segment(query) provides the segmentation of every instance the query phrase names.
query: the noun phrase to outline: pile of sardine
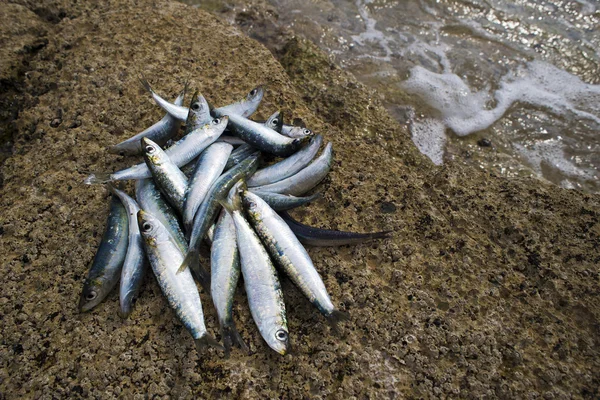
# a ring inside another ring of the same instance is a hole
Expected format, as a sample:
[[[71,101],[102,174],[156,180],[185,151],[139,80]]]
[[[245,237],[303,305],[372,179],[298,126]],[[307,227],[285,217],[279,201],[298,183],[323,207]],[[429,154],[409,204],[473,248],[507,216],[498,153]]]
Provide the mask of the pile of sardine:
[[[131,313],[149,263],[164,295],[177,316],[192,335],[199,350],[209,346],[224,349],[227,357],[233,344],[248,351],[235,326],[232,314],[233,301],[241,270],[251,313],[261,335],[271,348],[284,355],[289,345],[286,312],[276,266],[288,276],[334,327],[349,316],[334,306],[323,282],[302,243],[319,246],[352,244],[386,236],[386,232],[361,234],[320,229],[301,224],[290,217],[285,211],[312,202],[319,194],[304,196],[325,178],[332,166],[332,146],[329,142],[317,158],[323,139],[308,129],[283,124],[283,117],[278,111],[262,123],[247,118],[256,111],[264,93],[261,87],[255,88],[242,101],[213,109],[202,95],[195,94],[189,107],[183,107],[185,88],[172,104],[155,93],[146,80],[140,80],[158,105],[167,112],[163,119],[130,139],[109,148],[110,153],[144,156],[144,162],[110,174],[91,174],[84,183],[106,183],[113,194],[106,230],[86,278],[79,306],[82,312],[90,310],[100,303],[120,281],[120,315],[125,318]],[[211,296],[219,318],[223,347],[207,332],[196,279]],[[135,179],[135,200],[110,182]],[[204,240],[210,247],[210,274],[201,264],[199,254]],[[261,168],[261,153],[283,158]],[[180,132],[181,122],[185,122],[183,138],[175,142],[170,141]]]

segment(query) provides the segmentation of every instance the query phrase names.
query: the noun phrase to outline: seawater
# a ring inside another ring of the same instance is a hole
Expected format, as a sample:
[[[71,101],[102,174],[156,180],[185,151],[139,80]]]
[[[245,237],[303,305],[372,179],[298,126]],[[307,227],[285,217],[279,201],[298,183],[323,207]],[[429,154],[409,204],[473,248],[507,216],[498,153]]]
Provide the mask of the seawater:
[[[273,22],[311,40],[334,57],[337,63],[354,74],[360,81],[377,90],[384,104],[397,119],[409,127],[415,145],[435,163],[458,162],[470,164],[508,177],[533,175],[567,188],[574,188],[590,192],[600,192],[600,56],[600,4],[590,0],[472,0],[336,1],[308,0],[262,0],[253,2],[198,2],[199,6],[231,16],[244,11],[252,5],[271,8]]]

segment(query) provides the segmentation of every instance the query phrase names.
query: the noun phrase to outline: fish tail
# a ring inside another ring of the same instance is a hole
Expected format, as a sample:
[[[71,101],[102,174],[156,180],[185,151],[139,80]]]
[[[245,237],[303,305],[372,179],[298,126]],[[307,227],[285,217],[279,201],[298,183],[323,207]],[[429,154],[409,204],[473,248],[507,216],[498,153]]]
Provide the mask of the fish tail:
[[[119,154],[123,153],[123,149],[118,145],[114,145],[112,146],[108,146],[106,149],[108,153],[113,154]]]
[[[139,80],[141,84],[144,88],[146,90],[150,93],[154,94],[154,92],[148,81],[144,75],[142,74],[144,73],[140,73]]]
[[[212,347],[219,350],[224,350],[223,346],[216,341],[212,336],[207,333],[206,333],[201,337],[195,340],[195,342],[196,348],[199,354],[201,354],[205,352],[205,351],[208,347]]]
[[[389,238],[393,232],[393,230],[387,230],[389,231],[385,231],[369,233],[370,237],[370,239],[382,239]]]
[[[189,265],[190,268],[193,275],[207,293],[210,293],[210,273],[204,268],[200,265],[198,260],[198,263],[194,263]]]
[[[125,307],[121,306],[118,312],[118,315],[123,319],[128,319],[128,318],[132,312],[133,309],[130,307]]]
[[[194,265],[199,265],[199,254],[198,250],[191,248],[193,249],[189,249],[182,263],[177,272],[178,274],[186,270],[189,266]]]
[[[223,342],[225,350],[225,355],[228,359],[230,352],[230,350],[233,344],[239,346],[245,353],[249,353],[249,349],[240,334],[236,327],[233,321],[230,323],[222,326],[222,332]]]
[[[97,184],[104,183],[111,181],[111,174],[109,173],[91,173],[84,181],[84,183],[89,185],[93,184]]]
[[[340,334],[339,323],[342,321],[349,321],[350,317],[349,313],[335,309],[327,316],[327,321],[331,327],[333,331],[337,334]]]
[[[235,193],[234,195],[229,197],[228,199],[220,200],[219,202],[223,207],[225,210],[231,214],[235,211],[238,211],[242,209],[242,205],[241,198],[239,194],[240,193]]]

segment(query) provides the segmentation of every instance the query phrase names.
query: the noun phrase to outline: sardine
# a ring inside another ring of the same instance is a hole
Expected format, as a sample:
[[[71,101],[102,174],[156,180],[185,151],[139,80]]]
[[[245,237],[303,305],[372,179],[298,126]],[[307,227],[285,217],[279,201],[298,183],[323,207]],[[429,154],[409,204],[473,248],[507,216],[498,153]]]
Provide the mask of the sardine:
[[[233,197],[230,203],[224,205],[233,218],[235,226],[242,273],[247,297],[252,316],[263,338],[272,349],[285,356],[289,346],[289,337],[285,307],[283,295],[277,273],[266,250],[255,232],[242,215],[241,202],[239,195]]]
[[[167,113],[161,120],[145,130],[126,140],[116,145],[111,146],[107,149],[109,153],[128,155],[136,155],[142,153],[141,138],[146,137],[161,145],[165,144],[166,142],[177,134],[181,125],[181,122]],[[188,85],[184,89],[175,100],[174,104],[179,105],[183,104],[184,97]]]
[[[331,143],[328,143],[321,155],[306,167],[301,170],[297,173],[280,181],[271,184],[254,187],[255,191],[282,193],[296,196],[300,196],[309,191],[321,182],[327,175],[330,171],[333,159],[332,148]]]
[[[126,257],[128,242],[128,224],[127,211],[121,202],[116,196],[112,196],[108,218],[105,230],[101,241],[85,281],[79,304],[79,308],[81,312],[89,311],[100,303],[110,292],[116,285],[119,279],[123,263]]]
[[[305,168],[313,159],[317,153],[322,143],[322,136],[318,135],[312,138],[308,144],[289,157],[267,167],[258,170],[248,179],[247,184],[250,187],[254,187],[271,184],[280,181],[293,175]]]
[[[201,353],[208,345],[222,350],[224,348],[207,332],[204,320],[201,301],[198,290],[189,270],[177,275],[177,268],[183,259],[183,255],[166,228],[162,225],[158,219],[140,209],[137,216],[140,231],[142,235],[147,255],[159,285],[168,303],[182,323],[191,334],[195,341],[197,349]]]
[[[211,295],[213,302],[218,314],[222,338],[225,349],[225,353],[228,358],[233,342],[246,352],[250,351],[247,346],[236,329],[232,314],[233,310],[233,301],[240,274],[239,255],[236,240],[236,230],[231,216],[223,210],[217,222],[213,238],[211,250]]]
[[[231,188],[238,180],[243,179],[256,170],[258,163],[258,153],[249,157],[217,179],[211,187],[203,202],[197,211],[193,221],[193,227],[190,234],[189,249],[184,261],[179,269],[184,270],[191,265],[199,265],[199,251],[202,240],[216,216],[219,206],[219,201],[224,200]]]
[[[243,191],[241,195],[243,204],[250,221],[275,262],[279,265],[307,298],[327,318],[329,323],[335,326],[341,320],[349,319],[347,314],[336,309],[332,302],[325,286],[310,257],[302,245],[282,218],[273,210],[258,196],[248,191]]]
[[[278,213],[294,233],[301,243],[314,246],[338,246],[360,244],[371,240],[388,238],[392,231],[386,231],[367,233],[360,233],[322,229],[313,227],[300,223],[290,216],[285,210]]]
[[[126,318],[131,314],[134,301],[137,299],[146,270],[147,266],[143,242],[139,229],[137,221],[137,214],[140,208],[137,202],[124,192],[109,184],[109,190],[118,197],[125,207],[128,215],[128,245],[126,255],[121,272],[120,287],[120,314],[122,318]]]
[[[245,117],[248,117],[256,111],[264,94],[264,91],[260,86],[251,90],[245,99],[226,106],[215,109],[216,110],[223,110],[225,113],[218,113],[221,115],[229,115],[229,113],[236,113]],[[154,92],[146,79],[142,77],[140,80],[145,89],[150,93],[157,104],[171,115],[181,121],[186,121],[188,117],[188,108],[176,105],[167,101]]]
[[[184,226],[186,231],[190,231],[194,216],[201,203],[203,202],[211,186],[218,178],[222,173],[233,148],[230,144],[224,143],[213,143],[201,153],[196,163],[196,167],[189,182],[185,196],[182,213]]]
[[[252,115],[257,109],[264,95],[264,90],[260,85],[250,91],[247,96],[243,99],[239,101],[226,106],[221,107],[213,110],[213,115],[217,116],[230,115],[239,115],[244,117],[248,117]]]
[[[182,167],[198,156],[204,149],[217,140],[227,125],[228,121],[227,116],[220,119],[214,119],[211,123],[204,126],[193,131],[175,143],[165,151],[173,163],[178,167]],[[142,179],[151,177],[150,171],[145,163],[141,163],[134,166],[112,173],[97,173],[89,175],[83,183],[89,184],[104,183],[108,181],[137,179]]]
[[[228,128],[233,134],[259,150],[282,157],[288,156],[293,153],[309,140],[309,137],[294,139],[289,138],[278,133],[264,125],[253,121],[238,115],[230,115]],[[222,116],[225,114],[220,114],[218,109],[214,109],[212,114],[218,116]]]
[[[276,211],[282,211],[291,209],[296,208],[309,203],[322,196],[321,193],[316,193],[310,196],[304,197],[298,197],[277,193],[256,191],[252,188],[248,189],[260,197],[272,208]]]
[[[180,213],[182,214],[185,195],[188,185],[188,179],[180,169],[172,162],[170,158],[158,145],[147,138],[143,138],[142,141],[144,148],[144,159],[159,189],[172,206]]]

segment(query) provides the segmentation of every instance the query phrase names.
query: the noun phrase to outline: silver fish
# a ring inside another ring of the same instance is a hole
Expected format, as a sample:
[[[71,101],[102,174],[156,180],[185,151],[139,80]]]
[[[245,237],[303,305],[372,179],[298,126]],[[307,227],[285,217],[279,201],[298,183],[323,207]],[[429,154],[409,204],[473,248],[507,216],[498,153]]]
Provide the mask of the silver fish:
[[[147,138],[143,138],[142,141],[144,148],[144,159],[158,187],[169,202],[180,213],[182,214],[185,195],[188,185],[188,179],[180,169],[174,164],[166,153],[158,145]]]
[[[247,96],[243,99],[239,101],[226,106],[221,107],[213,110],[213,115],[219,115],[217,116],[228,115],[239,115],[244,117],[248,117],[252,115],[257,109],[264,95],[264,90],[260,85],[250,91]]]
[[[309,140],[309,137],[305,137],[296,139],[292,139],[282,135],[264,125],[248,119],[241,116],[233,114],[229,116],[229,123],[228,127],[235,135],[254,147],[262,151],[279,156],[285,157],[293,153]],[[225,114],[220,114],[218,109],[214,109],[212,114],[218,116],[222,116]]]
[[[339,320],[347,320],[349,315],[336,309],[331,300],[326,288],[309,255],[283,219],[258,196],[248,191],[242,191],[241,196],[244,207],[251,223],[268,250],[272,258],[286,273],[302,292],[328,320],[334,327]]]
[[[254,172],[258,164],[258,153],[249,157],[217,179],[211,187],[203,202],[197,211],[194,218],[192,230],[190,234],[189,249],[184,261],[179,269],[183,270],[191,265],[199,265],[199,251],[201,242],[216,216],[219,206],[219,202],[225,198],[235,183],[239,180]]]
[[[110,292],[116,285],[119,279],[121,273],[121,269],[126,256],[128,243],[128,224],[127,211],[119,199],[113,195],[110,205],[110,210],[105,231],[85,281],[79,304],[79,308],[81,312],[89,311],[100,303]]]
[[[238,195],[233,197],[230,203],[224,205],[233,218],[235,226],[242,273],[249,305],[253,318],[263,338],[272,349],[284,356],[288,350],[289,344],[289,335],[287,327],[287,320],[283,295],[277,273],[266,250],[251,226],[247,222],[242,214],[240,199]]]
[[[174,240],[159,220],[141,209],[137,216],[140,231],[143,237],[147,255],[159,285],[168,303],[182,323],[191,334],[195,341],[198,351],[202,352],[208,345],[223,350],[221,345],[207,332],[204,320],[201,301],[198,290],[189,270],[177,275],[177,268],[183,259],[183,255]]]
[[[186,231],[190,231],[194,216],[201,203],[202,203],[210,188],[223,171],[233,148],[230,144],[224,143],[213,143],[201,153],[196,163],[196,167],[189,182],[185,196],[182,215],[184,226]]]
[[[236,240],[236,232],[232,217],[228,213],[223,210],[218,220],[214,233],[211,249],[211,295],[216,310],[218,314],[226,357],[229,355],[232,344],[235,343],[246,352],[248,352],[248,348],[241,337],[235,326],[232,314],[233,305],[233,301],[239,278],[240,273],[239,256]]]
[[[322,136],[318,135],[312,138],[308,144],[289,157],[286,158],[281,161],[264,168],[258,170],[248,179],[247,184],[250,187],[254,187],[271,184],[280,181],[293,175],[305,168],[313,159],[317,153],[322,143]]]
[[[294,175],[277,182],[271,184],[254,187],[254,191],[282,193],[296,196],[300,196],[312,189],[324,179],[330,171],[333,159],[332,146],[329,142],[321,155],[310,164]]]
[[[147,129],[124,141],[107,149],[109,153],[129,155],[136,155],[142,153],[142,148],[140,140],[143,137],[147,137],[159,144],[162,145],[177,134],[181,125],[180,121],[167,113],[162,119]],[[181,105],[183,102],[186,90],[185,88],[175,100],[174,104]]]
[[[128,245],[126,255],[121,272],[120,287],[120,313],[121,317],[126,318],[131,314],[134,301],[137,299],[147,267],[146,259],[143,242],[139,229],[137,221],[137,214],[140,208],[137,202],[124,192],[109,184],[110,191],[119,198],[127,210],[128,218]]]
[[[228,121],[227,116],[220,119],[215,119],[210,123],[189,133],[170,147],[165,150],[165,152],[177,167],[182,167],[198,156],[204,149],[217,140],[227,125]],[[89,184],[104,183],[108,181],[137,179],[142,179],[151,177],[150,171],[145,163],[141,163],[134,166],[112,173],[95,173],[90,175],[85,179],[84,183]]]
[[[225,115],[236,114],[248,117],[256,111],[264,94],[264,91],[260,86],[251,90],[245,99],[217,109],[215,110],[224,110],[220,115]],[[150,93],[157,104],[171,115],[181,121],[186,121],[188,117],[188,108],[172,104],[155,93],[145,78],[140,79],[140,80],[145,89]]]

